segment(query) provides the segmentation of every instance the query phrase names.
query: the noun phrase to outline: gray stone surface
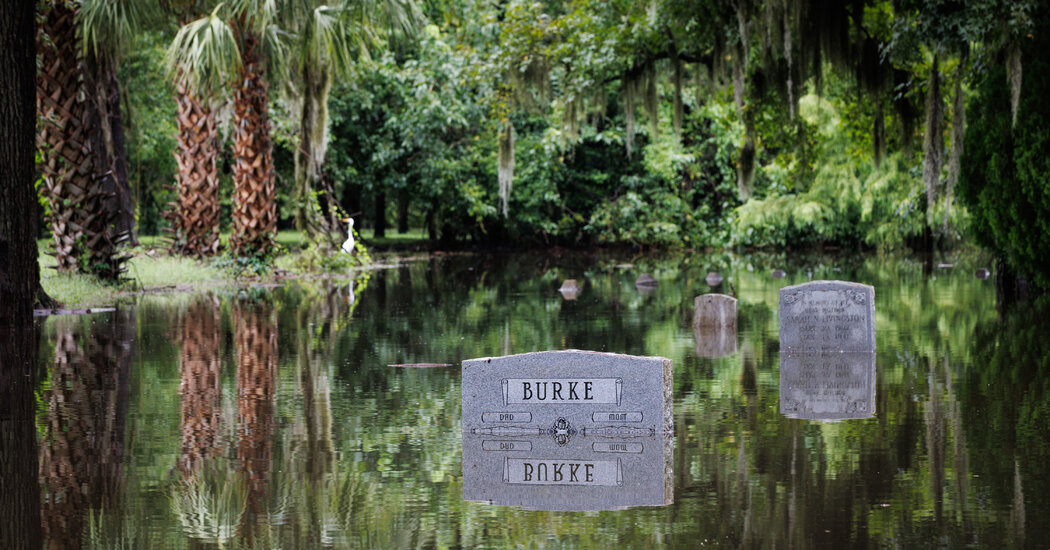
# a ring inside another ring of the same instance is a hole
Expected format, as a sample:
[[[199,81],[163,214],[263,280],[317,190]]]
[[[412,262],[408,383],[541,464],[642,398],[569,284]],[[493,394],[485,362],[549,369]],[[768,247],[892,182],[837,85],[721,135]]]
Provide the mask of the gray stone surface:
[[[636,279],[635,284],[636,287],[654,287],[658,284],[655,278],[653,278],[649,273],[643,273]]]
[[[876,364],[874,352],[827,352],[806,354],[781,354],[780,369],[780,413],[788,417],[821,420],[840,420],[872,417],[875,413],[875,374]]]
[[[593,510],[663,505],[671,502],[671,448],[673,379],[670,359],[573,350],[540,352],[463,361],[462,392],[464,499],[543,510]]]
[[[558,290],[565,300],[573,300],[577,299],[582,291],[582,288],[575,279],[566,279]]]
[[[721,285],[723,281],[723,277],[720,273],[716,272],[710,272],[705,276],[705,281],[708,285],[713,287]]]
[[[705,294],[694,298],[694,316],[693,321],[694,327],[700,326],[711,327],[736,327],[737,321],[737,299],[724,294]]]
[[[673,456],[671,435],[656,433],[641,435],[588,435],[578,434],[562,445],[550,436],[499,436],[464,432],[462,446],[463,482],[463,496],[465,500],[536,510],[575,511],[620,509],[636,506],[662,506],[673,503]]]
[[[782,288],[779,295],[779,328],[781,353],[815,353],[825,351],[852,352],[875,352],[874,290],[872,286],[852,282],[834,281],[815,281],[808,283]]]
[[[544,433],[562,418],[574,429],[614,425],[628,425],[657,433],[670,432],[673,424],[672,405],[673,381],[671,360],[659,357],[644,357],[576,350],[538,352],[500,357],[465,360],[462,365],[462,418],[464,431],[502,427],[541,429]],[[600,415],[628,414],[628,418],[640,420],[625,423],[613,421],[596,422]]]

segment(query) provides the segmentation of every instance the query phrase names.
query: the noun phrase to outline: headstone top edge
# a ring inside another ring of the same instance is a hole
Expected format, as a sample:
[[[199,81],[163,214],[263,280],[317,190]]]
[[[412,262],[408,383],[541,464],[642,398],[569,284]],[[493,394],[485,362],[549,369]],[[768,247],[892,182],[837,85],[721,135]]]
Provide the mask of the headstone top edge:
[[[825,287],[847,287],[870,290],[874,293],[874,286],[862,283],[852,281],[832,280],[816,280],[780,288],[781,293],[800,290],[820,290]]]
[[[530,352],[508,355],[466,359],[461,362],[463,367],[479,364],[487,364],[497,361],[552,358],[557,356],[604,357],[611,359],[616,359],[638,361],[649,361],[669,364],[673,361],[669,358],[658,356],[639,356],[617,353],[586,350],[569,349],[567,350],[553,350]]]
[[[705,293],[696,295],[695,299],[706,297],[712,297],[727,298],[735,302],[737,299],[736,297],[725,294],[719,293]]]

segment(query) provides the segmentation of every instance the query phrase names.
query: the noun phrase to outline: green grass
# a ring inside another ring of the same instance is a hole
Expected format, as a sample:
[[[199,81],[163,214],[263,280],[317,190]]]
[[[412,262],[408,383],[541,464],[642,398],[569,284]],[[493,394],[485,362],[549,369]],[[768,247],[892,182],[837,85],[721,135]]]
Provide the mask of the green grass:
[[[56,263],[54,258],[45,254],[49,248],[49,240],[38,240],[38,246],[41,269],[41,283],[47,294],[66,307],[90,307],[111,305],[133,293],[144,290],[174,288],[187,291],[192,287],[233,285],[237,282],[234,273],[216,266],[213,261],[202,261],[167,255],[162,238],[157,236],[139,236],[140,244],[132,250],[134,257],[127,262],[126,282],[116,285],[105,283],[92,276],[80,274],[59,274],[52,268]],[[307,246],[307,241],[299,231],[280,231],[275,238],[282,253],[273,261],[273,267],[293,272],[299,272],[301,251]],[[372,230],[368,229],[360,237],[367,247],[383,247],[418,244],[427,240],[423,230],[413,230],[405,234],[389,231],[384,239],[374,239]],[[228,238],[228,233],[222,236],[224,244]],[[334,269],[340,273],[346,270]]]

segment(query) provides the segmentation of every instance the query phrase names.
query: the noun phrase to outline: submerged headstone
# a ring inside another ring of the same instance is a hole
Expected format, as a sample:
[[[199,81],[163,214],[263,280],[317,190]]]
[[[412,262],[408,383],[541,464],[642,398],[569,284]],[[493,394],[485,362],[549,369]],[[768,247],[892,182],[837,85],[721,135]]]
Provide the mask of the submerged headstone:
[[[730,296],[722,294],[707,294],[695,297],[694,306],[693,328],[696,354],[702,357],[716,358],[728,356],[737,350],[737,300]]]
[[[720,273],[716,272],[709,272],[705,278],[705,281],[708,285],[713,287],[721,285],[723,281],[723,277]]]
[[[464,499],[543,510],[595,510],[670,504],[673,489],[671,442],[673,377],[670,359],[571,350],[541,352],[464,361],[462,369],[463,487]]]
[[[582,289],[575,279],[566,279],[558,290],[565,300],[575,300],[581,293]]]
[[[788,417],[822,420],[837,420],[872,417],[875,411],[875,343],[874,288],[865,284],[837,281],[815,281],[781,289],[779,302],[780,346],[780,412]]]
[[[975,275],[978,279],[985,280],[989,278],[991,273],[987,268],[979,268],[975,271]]]
[[[707,294],[694,297],[694,317],[693,322],[694,326],[725,327],[736,327],[737,321],[737,298],[722,294]]]
[[[779,296],[780,353],[818,352],[822,351],[855,352],[875,352],[874,288],[865,284],[837,281],[814,281],[807,283],[781,288]]]
[[[647,273],[643,273],[636,279],[635,284],[636,287],[654,287],[658,285],[657,280]]]
[[[780,269],[776,269],[772,271],[771,275],[773,278],[780,279],[784,278],[786,276],[786,272],[784,270]]]

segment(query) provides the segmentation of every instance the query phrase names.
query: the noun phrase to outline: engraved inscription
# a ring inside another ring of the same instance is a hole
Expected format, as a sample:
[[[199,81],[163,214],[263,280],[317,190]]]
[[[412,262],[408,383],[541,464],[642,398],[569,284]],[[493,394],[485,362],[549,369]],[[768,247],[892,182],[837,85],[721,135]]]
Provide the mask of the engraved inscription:
[[[623,483],[621,463],[619,459],[615,461],[548,459],[531,458],[527,459],[506,458],[504,462],[504,482],[509,484],[528,485],[569,485],[592,486],[617,486]]]
[[[781,349],[789,353],[821,351],[874,351],[874,316],[873,305],[870,300],[874,290],[863,285],[830,281],[819,281],[782,289],[780,303],[780,323]]]
[[[529,441],[512,441],[490,440],[485,440],[481,442],[483,451],[501,451],[505,452],[516,451],[531,451],[532,447],[532,443]]]
[[[565,378],[563,379],[502,379],[502,385],[504,404],[619,404],[623,381],[619,378],[607,378],[575,379]]]
[[[643,413],[639,411],[634,411],[614,412],[604,411],[602,412],[594,412],[592,415],[592,421],[597,423],[616,422],[643,422]]]
[[[486,412],[482,414],[482,422],[487,423],[526,423],[532,421],[532,413],[528,412]]]

